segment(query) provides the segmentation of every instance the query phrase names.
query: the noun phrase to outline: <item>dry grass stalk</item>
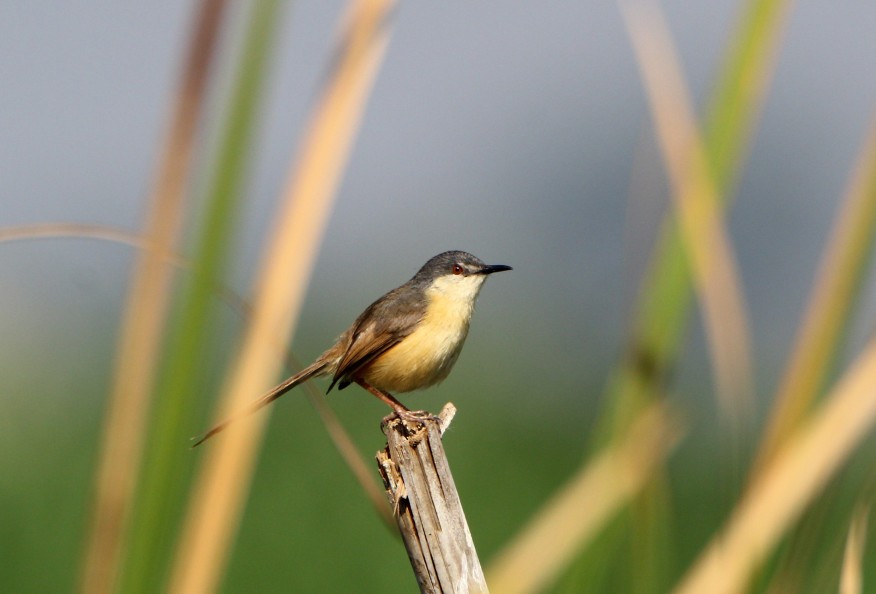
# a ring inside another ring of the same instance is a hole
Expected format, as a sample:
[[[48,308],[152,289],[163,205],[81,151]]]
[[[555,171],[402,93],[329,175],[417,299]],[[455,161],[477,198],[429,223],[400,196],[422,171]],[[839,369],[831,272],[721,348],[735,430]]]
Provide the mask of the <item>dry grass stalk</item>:
[[[780,386],[755,469],[755,474],[769,460],[787,436],[802,422],[817,396],[832,362],[844,328],[844,322],[855,295],[860,275],[858,271],[869,256],[876,213],[876,117],[873,118],[867,139],[849,183],[845,198],[836,219],[815,279],[804,318],[794,344],[794,348]]]
[[[737,428],[752,409],[752,393],[750,333],[740,280],[729,236],[726,231],[717,188],[711,175],[697,127],[695,116],[665,22],[655,3],[642,1],[621,3],[622,10],[644,81],[659,143],[668,171],[681,234],[689,258],[696,290],[703,314],[720,405]]]
[[[361,0],[352,4],[349,22],[337,62],[311,120],[300,157],[295,164],[283,205],[257,280],[252,321],[239,358],[223,391],[220,419],[241,407],[270,383],[278,368],[275,346],[290,334],[304,298],[305,291],[344,165],[372,82],[388,39],[387,17],[393,3],[387,0]],[[225,563],[252,472],[256,451],[266,417],[263,413],[243,420],[205,450],[206,459],[194,489],[172,573],[170,591],[188,594],[215,591]]]
[[[391,529],[395,529],[395,522],[390,509],[386,506],[385,495],[373,478],[373,465],[366,463],[359,450],[337,416],[328,404],[324,394],[316,389],[311,382],[307,382],[302,386],[308,399],[317,411],[333,443],[346,464],[355,477],[379,517]],[[295,369],[302,369],[301,365],[296,365]]]
[[[708,547],[674,592],[678,594],[729,594],[743,591],[746,580],[836,470],[849,456],[876,421],[876,344],[874,340],[832,391],[827,400],[795,434],[784,443],[772,460],[757,477],[721,532]]]
[[[839,594],[861,594],[863,590],[863,580],[862,561],[867,535],[867,526],[869,519],[869,506],[859,506],[854,513],[851,521],[846,543],[842,567]]]
[[[203,105],[208,72],[225,2],[221,0],[203,0],[197,14],[193,39],[181,78],[181,85],[176,96],[168,134],[156,175],[156,184],[150,200],[145,230],[146,248],[138,252],[121,327],[117,359],[102,440],[88,540],[80,585],[82,592],[97,593],[112,591],[117,575],[124,530],[127,525],[141,459],[148,408],[170,296],[171,272],[166,265],[166,254],[172,250],[180,231],[186,186],[199,114]]]
[[[487,582],[492,590],[504,594],[519,594],[544,591],[567,565],[599,532],[618,510],[640,491],[655,469],[660,468],[680,435],[680,430],[661,405],[652,405],[635,419],[628,432],[580,469],[496,557],[487,570]]]

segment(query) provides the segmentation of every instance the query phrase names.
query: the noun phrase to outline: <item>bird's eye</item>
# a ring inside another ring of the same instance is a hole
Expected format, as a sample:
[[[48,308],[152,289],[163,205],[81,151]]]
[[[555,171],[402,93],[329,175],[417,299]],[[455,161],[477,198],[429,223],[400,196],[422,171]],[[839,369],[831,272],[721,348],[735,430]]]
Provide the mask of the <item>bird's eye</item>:
[[[463,272],[463,267],[459,264],[458,263],[453,265],[452,270],[453,274],[456,275],[461,275]]]

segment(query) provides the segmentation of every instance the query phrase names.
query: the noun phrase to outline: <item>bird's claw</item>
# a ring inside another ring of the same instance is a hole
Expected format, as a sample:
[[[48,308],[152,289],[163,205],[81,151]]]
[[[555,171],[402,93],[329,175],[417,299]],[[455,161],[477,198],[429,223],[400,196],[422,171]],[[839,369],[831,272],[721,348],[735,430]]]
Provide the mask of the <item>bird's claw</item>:
[[[427,421],[431,420],[437,422],[440,426],[442,422],[441,418],[428,411],[422,410],[413,411],[411,410],[404,409],[400,410],[394,410],[394,412],[384,419],[385,423],[397,418],[404,422],[416,425],[423,425]]]
[[[431,420],[440,424],[442,419],[428,411],[422,410],[413,411],[409,410],[405,410],[403,411],[396,411],[396,414],[403,420],[410,422],[414,422],[423,423],[424,421]]]

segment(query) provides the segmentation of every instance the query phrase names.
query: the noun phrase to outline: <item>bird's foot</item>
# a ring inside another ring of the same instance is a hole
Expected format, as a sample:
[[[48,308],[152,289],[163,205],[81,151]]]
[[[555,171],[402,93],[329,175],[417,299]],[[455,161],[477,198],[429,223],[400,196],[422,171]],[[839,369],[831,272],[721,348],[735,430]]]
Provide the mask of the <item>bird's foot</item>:
[[[426,421],[431,420],[437,422],[440,426],[442,422],[441,418],[428,411],[422,410],[413,411],[406,409],[396,409],[393,413],[384,418],[384,423],[389,422],[396,418],[400,419],[405,422],[415,425],[423,425]]]

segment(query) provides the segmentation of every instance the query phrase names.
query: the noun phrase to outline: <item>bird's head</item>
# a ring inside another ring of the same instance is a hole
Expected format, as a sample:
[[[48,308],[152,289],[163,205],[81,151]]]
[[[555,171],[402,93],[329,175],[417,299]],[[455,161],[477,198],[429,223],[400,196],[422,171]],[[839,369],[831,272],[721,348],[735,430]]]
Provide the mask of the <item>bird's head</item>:
[[[428,292],[435,292],[456,301],[473,303],[487,277],[493,273],[513,269],[506,265],[489,265],[473,255],[462,251],[448,251],[432,257],[418,272],[413,279]]]

